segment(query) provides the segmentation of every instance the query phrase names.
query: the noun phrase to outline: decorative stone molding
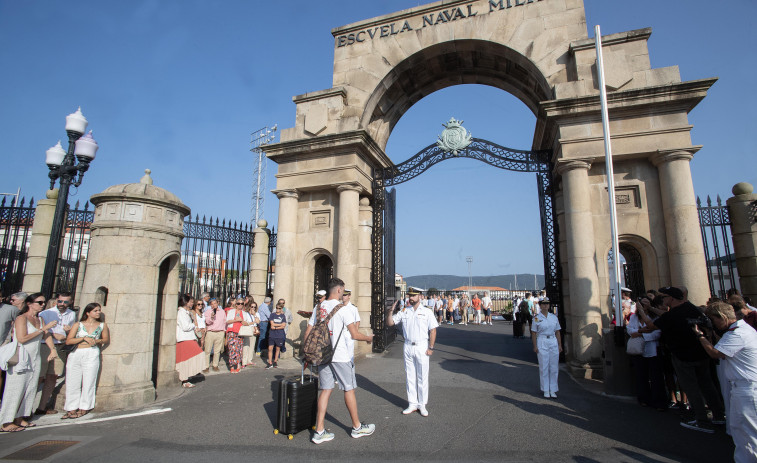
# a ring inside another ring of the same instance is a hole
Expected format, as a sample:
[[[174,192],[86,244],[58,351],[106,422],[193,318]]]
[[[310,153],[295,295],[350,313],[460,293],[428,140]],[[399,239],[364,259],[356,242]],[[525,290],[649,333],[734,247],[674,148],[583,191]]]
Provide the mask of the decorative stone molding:
[[[673,161],[680,160],[690,161],[693,157],[693,155],[703,146],[695,146],[690,148],[673,150],[658,150],[658,152],[650,157],[650,161],[656,166]]]
[[[299,191],[295,190],[277,190],[272,191],[276,194],[279,199],[288,198],[293,198],[298,199],[300,195]]]
[[[558,162],[555,168],[556,172],[561,175],[568,171],[578,169],[583,169],[588,170],[591,166],[591,161],[587,160],[568,160],[566,161],[558,161]]]
[[[345,191],[356,191],[360,194],[364,192],[362,186],[356,183],[349,183],[351,184],[346,184],[338,185],[336,189],[338,193],[341,193]]]

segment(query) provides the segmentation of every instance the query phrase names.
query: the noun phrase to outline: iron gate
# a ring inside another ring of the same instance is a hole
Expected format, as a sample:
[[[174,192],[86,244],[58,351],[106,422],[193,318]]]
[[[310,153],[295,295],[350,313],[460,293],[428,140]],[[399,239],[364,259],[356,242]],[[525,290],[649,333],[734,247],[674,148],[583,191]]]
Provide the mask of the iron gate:
[[[445,160],[460,157],[476,159],[501,169],[523,172],[532,172],[536,174],[542,232],[546,292],[556,309],[561,326],[566,326],[562,309],[561,272],[559,256],[557,219],[554,207],[554,192],[552,182],[553,167],[550,150],[530,151],[509,149],[483,139],[471,138],[471,142],[462,150],[446,151],[437,144],[430,145],[402,163],[374,171],[373,188],[372,278],[372,302],[371,325],[375,335],[374,350],[381,353],[393,339],[394,330],[389,335],[385,326],[385,313],[394,301],[394,217],[396,198],[395,190],[387,191],[388,187],[403,183],[416,177],[434,165]]]
[[[706,263],[709,286],[711,296],[726,300],[726,291],[731,288],[740,289],[737,284],[735,258],[731,250],[732,237],[730,227],[731,223],[728,206],[723,204],[720,197],[715,198],[717,202],[715,206],[708,195],[706,205],[702,205],[701,199],[697,197],[698,213]]]

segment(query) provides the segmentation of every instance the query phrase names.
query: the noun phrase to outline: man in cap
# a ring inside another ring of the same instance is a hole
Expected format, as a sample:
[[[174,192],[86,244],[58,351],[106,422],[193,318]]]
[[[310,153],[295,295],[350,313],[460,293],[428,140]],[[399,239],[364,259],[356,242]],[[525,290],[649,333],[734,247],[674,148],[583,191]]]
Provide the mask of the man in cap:
[[[399,299],[386,314],[386,323],[390,328],[396,324],[401,324],[405,341],[404,348],[404,355],[406,374],[406,388],[409,405],[402,413],[406,415],[418,410],[423,417],[428,416],[427,404],[429,389],[428,373],[429,369],[429,358],[433,353],[436,340],[436,329],[439,325],[432,310],[420,304],[420,294],[416,289],[412,289],[408,291],[411,306],[399,309]]]
[[[663,303],[671,309],[652,322],[641,305],[637,313],[646,326],[645,330],[651,331],[660,329],[672,354],[672,362],[681,387],[687,395],[696,418],[691,421],[684,420],[680,423],[683,427],[708,433],[713,433],[713,424],[725,424],[724,405],[713,382],[710,370],[710,359],[692,328],[703,320],[704,314],[690,302],[684,300],[685,296],[681,289],[674,287],[664,287],[658,291],[664,296]],[[713,415],[712,423],[707,418],[706,402]]]

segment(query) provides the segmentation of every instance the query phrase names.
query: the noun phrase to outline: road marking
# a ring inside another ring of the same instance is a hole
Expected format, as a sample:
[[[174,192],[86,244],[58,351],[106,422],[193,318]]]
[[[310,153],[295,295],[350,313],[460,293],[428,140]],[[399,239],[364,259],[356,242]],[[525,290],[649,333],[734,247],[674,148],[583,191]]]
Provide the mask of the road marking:
[[[78,420],[64,420],[64,422],[46,425],[38,424],[40,425],[30,428],[26,428],[26,431],[43,430],[55,427],[87,424],[103,422],[128,418],[158,414],[172,411],[172,408],[164,408],[158,409],[148,410],[140,412],[101,418],[96,418],[82,421]]]

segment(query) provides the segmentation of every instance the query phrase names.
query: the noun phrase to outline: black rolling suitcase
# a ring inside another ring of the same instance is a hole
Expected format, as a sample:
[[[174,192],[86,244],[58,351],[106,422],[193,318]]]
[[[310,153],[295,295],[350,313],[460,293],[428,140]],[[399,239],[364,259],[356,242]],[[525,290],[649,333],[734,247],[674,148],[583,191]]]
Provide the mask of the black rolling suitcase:
[[[279,384],[277,415],[277,422],[274,434],[284,433],[291,440],[297,432],[315,427],[316,418],[318,393],[318,378],[311,374],[305,376],[304,371],[304,362],[301,376],[282,379]]]
[[[513,321],[513,336],[517,338],[518,337],[523,337],[524,335],[523,329],[524,323],[521,321],[514,320],[516,321]]]

